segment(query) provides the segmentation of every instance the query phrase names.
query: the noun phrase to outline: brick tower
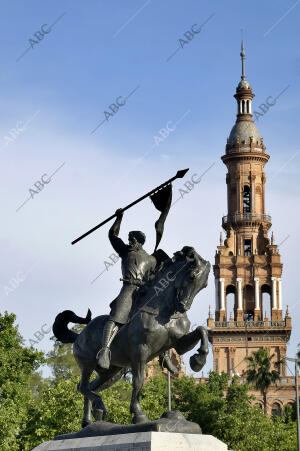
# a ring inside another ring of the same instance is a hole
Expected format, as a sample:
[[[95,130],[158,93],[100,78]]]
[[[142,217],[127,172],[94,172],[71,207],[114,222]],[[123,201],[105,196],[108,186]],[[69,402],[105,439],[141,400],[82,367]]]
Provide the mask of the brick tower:
[[[210,312],[207,324],[211,328],[210,339],[213,346],[214,370],[218,372],[224,371],[229,374],[235,373],[242,374],[247,365],[245,357],[260,348],[267,348],[279,358],[286,354],[286,344],[291,334],[291,319],[288,313],[283,317],[282,291],[281,287],[282,265],[278,248],[274,241],[273,232],[269,240],[269,230],[271,226],[271,217],[266,214],[265,193],[266,176],[263,169],[269,158],[263,140],[258,129],[254,123],[252,115],[252,100],[254,95],[245,75],[245,58],[244,45],[242,41],[241,55],[242,65],[242,75],[234,96],[237,102],[237,118],[227,141],[225,154],[221,158],[228,171],[226,175],[228,213],[222,219],[222,226],[226,233],[225,242],[221,234],[215,257],[214,271],[215,283],[215,321]],[[286,371],[283,364],[281,371],[284,376]]]

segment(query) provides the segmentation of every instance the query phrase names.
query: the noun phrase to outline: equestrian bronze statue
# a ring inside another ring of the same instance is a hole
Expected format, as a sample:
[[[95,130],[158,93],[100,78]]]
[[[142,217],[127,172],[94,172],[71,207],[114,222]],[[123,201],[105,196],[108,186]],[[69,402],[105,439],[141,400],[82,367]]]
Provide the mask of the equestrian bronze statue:
[[[143,386],[145,365],[156,357],[160,357],[169,371],[176,372],[175,368],[168,357],[168,350],[174,348],[180,356],[191,350],[200,342],[200,347],[190,359],[190,365],[193,371],[200,371],[205,364],[208,351],[208,337],[206,327],[199,326],[190,332],[190,322],[186,313],[190,308],[196,295],[207,286],[210,264],[201,257],[193,247],[185,246],[170,257],[161,249],[156,250],[163,232],[163,226],[171,205],[172,190],[170,182],[161,190],[151,195],[151,199],[161,215],[156,224],[157,239],[154,253],[150,256],[143,248],[146,237],[142,231],[130,231],[128,244],[124,243],[119,234],[124,209],[120,209],[113,215],[116,219],[109,231],[109,240],[121,259],[123,285],[119,294],[110,305],[111,309],[110,314],[98,316],[91,320],[91,314],[89,310],[86,318],[81,318],[68,310],[57,315],[53,327],[54,336],[63,343],[73,343],[73,353],[81,371],[81,380],[77,387],[84,397],[84,411],[82,425],[84,427],[92,423],[92,413],[96,421],[105,421],[106,409],[102,399],[98,392],[104,390],[114,384],[129,369],[132,374],[132,394],[130,408],[134,425],[149,422],[138,401]],[[87,324],[79,335],[68,328],[69,322]],[[94,370],[98,375],[94,380],[89,381]]]

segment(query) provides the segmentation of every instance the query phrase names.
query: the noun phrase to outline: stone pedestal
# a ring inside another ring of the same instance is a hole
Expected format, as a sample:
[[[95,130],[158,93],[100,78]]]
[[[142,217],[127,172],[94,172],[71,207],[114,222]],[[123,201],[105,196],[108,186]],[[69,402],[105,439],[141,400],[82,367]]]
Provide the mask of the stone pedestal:
[[[198,451],[228,451],[227,445],[210,435],[192,434],[161,432],[139,432],[133,433],[114,435],[56,440],[41,444],[32,451],[120,451]]]

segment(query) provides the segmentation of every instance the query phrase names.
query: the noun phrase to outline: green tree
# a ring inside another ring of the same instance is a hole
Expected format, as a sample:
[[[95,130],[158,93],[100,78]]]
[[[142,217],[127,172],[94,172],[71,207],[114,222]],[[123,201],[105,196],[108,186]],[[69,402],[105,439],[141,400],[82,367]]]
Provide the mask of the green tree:
[[[203,384],[199,383],[193,378],[187,376],[173,380],[173,399],[172,404],[173,408],[181,411],[189,421],[195,422],[199,424],[204,434],[213,434],[213,426],[216,422],[219,415],[225,408],[226,402],[225,404],[224,391],[226,390],[228,383],[228,375],[224,373],[220,375],[214,372],[210,372],[207,384]]]
[[[213,435],[227,444],[229,448],[238,451],[296,451],[296,424],[290,421],[286,423],[282,418],[272,418],[264,415],[260,408],[250,406],[250,402],[252,397],[248,395],[249,384],[240,384],[238,378],[234,377],[228,386],[228,377],[224,372],[221,376],[211,371],[207,384],[198,384],[194,378],[185,377],[174,381],[173,386],[174,397],[173,401],[174,407],[182,411],[188,420],[196,422],[200,425],[203,433]]]
[[[263,397],[264,409],[264,413],[267,414],[267,393],[271,385],[275,383],[281,379],[280,374],[277,370],[271,370],[272,361],[276,355],[274,354],[270,355],[266,349],[259,349],[258,351],[254,351],[251,356],[245,358],[248,362],[248,368],[245,373],[248,383],[253,385],[256,389],[260,391]],[[275,366],[279,366],[280,362],[276,362]]]
[[[35,402],[31,403],[31,407],[27,423],[22,432],[19,438],[20,449],[26,451],[31,449],[44,441],[52,440],[54,436],[79,430],[81,427],[81,422],[83,411],[83,397],[77,390],[78,377],[70,371],[65,377],[46,381],[40,391],[39,397]],[[108,412],[106,420],[121,424],[131,424],[130,404],[132,389],[130,381],[123,378],[108,389],[101,393]],[[159,418],[163,412],[167,410],[167,385],[165,376],[155,376],[145,384],[141,401],[142,406],[149,418],[154,419]]]
[[[141,404],[142,408],[146,413],[149,419],[152,420],[160,418],[161,415],[168,410],[168,392],[167,379],[165,375],[161,373],[149,379],[145,384],[143,388],[141,399]],[[131,396],[131,383],[130,385],[130,398]]]
[[[21,433],[19,438],[20,450],[28,451],[44,441],[52,440],[55,435],[62,434],[78,430],[81,428],[81,422],[83,407],[83,397],[77,390],[78,379],[70,372],[67,377],[56,380],[46,380],[40,389],[39,396],[31,403],[27,422]]]
[[[39,352],[31,347],[26,347],[15,323],[16,315],[5,312],[4,315],[0,314],[0,415],[0,447],[1,451],[12,451],[19,450],[19,435],[26,425],[31,404],[36,386],[41,381],[37,375],[34,381],[35,372],[44,361],[43,353]]]
[[[15,316],[6,313],[0,320],[0,451],[29,451],[43,441],[52,440],[55,435],[80,430],[83,407],[83,396],[76,390],[80,376],[74,359],[71,352],[71,346],[56,343],[48,358],[53,372],[53,378],[43,379],[37,371],[43,361],[43,355],[36,350],[25,347],[17,328],[14,324]],[[296,425],[290,412],[280,418],[268,417],[259,409],[250,405],[251,398],[248,394],[249,384],[241,384],[237,377],[229,381],[228,375],[211,372],[206,384],[200,383],[190,376],[172,380],[172,408],[181,410],[187,419],[199,423],[204,434],[212,434],[227,444],[229,448],[239,451],[296,451]],[[132,389],[130,379],[123,378],[101,394],[108,410],[107,420],[122,424],[131,423],[131,415],[129,409]],[[159,418],[167,409],[167,383],[165,375],[159,374],[146,381],[141,397],[141,405],[150,419]]]
[[[296,400],[290,405],[288,405],[284,406],[283,413],[283,415],[287,422],[291,420],[292,421],[296,421],[297,417],[297,411]],[[299,398],[299,405],[300,403],[300,396]]]
[[[226,404],[224,409],[220,414],[214,426],[214,435],[227,444],[229,448],[238,451],[289,451],[296,450],[296,437],[294,424],[289,423],[288,425],[280,418],[274,418],[264,415],[260,408],[251,406],[250,402],[254,397],[248,395],[248,384],[240,384],[238,378],[234,377],[228,388],[226,396]]]
[[[46,361],[47,365],[51,368],[53,376],[56,380],[63,378],[69,378],[71,374],[75,375],[78,377],[81,375],[80,370],[73,355],[72,348],[74,344],[64,344],[59,341],[54,337],[50,338],[54,342],[53,349],[47,353],[47,357]],[[80,333],[85,326],[81,325],[73,325],[72,330],[77,333]]]

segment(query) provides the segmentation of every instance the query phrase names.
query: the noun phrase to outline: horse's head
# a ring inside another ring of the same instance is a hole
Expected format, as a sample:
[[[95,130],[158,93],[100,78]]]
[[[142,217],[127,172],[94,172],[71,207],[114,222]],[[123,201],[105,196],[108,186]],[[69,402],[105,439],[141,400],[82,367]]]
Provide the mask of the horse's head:
[[[189,310],[196,294],[202,289],[206,287],[211,264],[207,261],[206,261],[197,253],[193,247],[184,246],[181,251],[176,252],[172,260],[178,268],[174,276],[175,278],[174,283],[176,290],[176,311],[183,312]]]

